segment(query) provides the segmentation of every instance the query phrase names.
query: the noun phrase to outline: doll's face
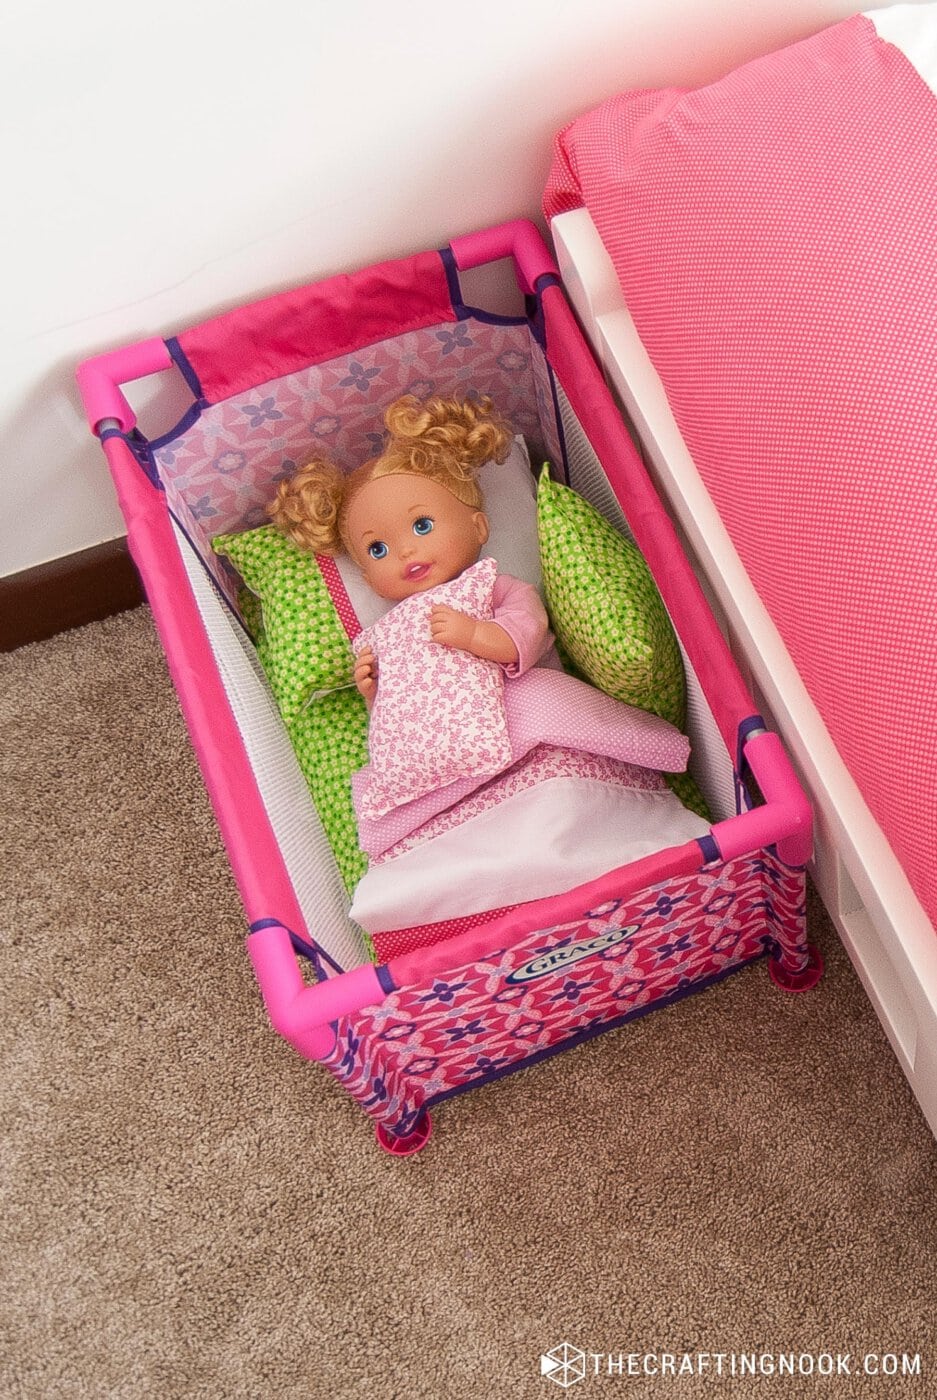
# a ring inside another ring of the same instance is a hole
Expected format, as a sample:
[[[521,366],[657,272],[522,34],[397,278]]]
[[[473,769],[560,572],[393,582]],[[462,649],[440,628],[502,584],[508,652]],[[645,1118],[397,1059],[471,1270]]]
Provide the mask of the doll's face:
[[[489,535],[488,522],[483,512],[459,501],[446,487],[425,477],[400,473],[369,481],[354,495],[345,518],[344,533],[351,553],[369,584],[380,597],[397,601],[455,578],[476,561]]]

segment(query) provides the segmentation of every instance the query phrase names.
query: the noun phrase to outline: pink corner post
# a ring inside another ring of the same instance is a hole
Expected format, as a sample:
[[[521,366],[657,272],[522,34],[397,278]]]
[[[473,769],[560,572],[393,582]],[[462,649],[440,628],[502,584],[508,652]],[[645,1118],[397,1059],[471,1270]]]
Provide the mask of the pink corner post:
[[[136,417],[120,387],[123,384],[169,368],[172,362],[166,343],[161,339],[155,337],[142,342],[85,360],[78,367],[76,375],[87,419],[93,431],[97,433],[101,422],[114,419],[122,432],[129,432],[135,425]]]
[[[532,293],[539,278],[546,274],[558,276],[558,269],[536,225],[528,219],[518,219],[452,239],[450,248],[460,271],[513,256],[520,289],[526,294]]]

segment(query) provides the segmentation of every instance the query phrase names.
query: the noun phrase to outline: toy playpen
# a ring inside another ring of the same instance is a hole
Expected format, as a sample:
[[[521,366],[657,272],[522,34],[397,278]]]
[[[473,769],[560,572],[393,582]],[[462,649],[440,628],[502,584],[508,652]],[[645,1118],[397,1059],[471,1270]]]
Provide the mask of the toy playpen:
[[[381,1146],[402,1156],[427,1142],[430,1107],[711,984],[763,955],[777,984],[791,991],[812,986],[820,975],[819,955],[805,941],[804,868],[811,851],[811,812],[778,739],[759,716],[566,301],[555,266],[535,226],[523,220],[455,239],[448,248],[395,260],[246,305],[166,339],[156,338],[88,360],[78,370],[86,413],[109,461],[137,563],[245,906],[251,957],[273,1027],[303,1056],[322,1063],[372,1117]],[[350,467],[373,452],[385,406],[401,392],[488,393],[523,437],[535,467],[547,459],[556,473],[637,544],[652,570],[679,640],[686,673],[690,771],[705,795],[712,820],[705,836],[641,857],[561,894],[445,924],[375,948],[350,919],[347,887],[259,655],[257,624],[242,616],[243,592],[211,543],[217,536],[262,527],[275,480],[323,440],[333,458]],[[192,405],[172,431],[147,441],[120,386],[159,371],[186,382]],[[525,309],[515,317],[485,312],[463,301],[460,272],[510,258]]]

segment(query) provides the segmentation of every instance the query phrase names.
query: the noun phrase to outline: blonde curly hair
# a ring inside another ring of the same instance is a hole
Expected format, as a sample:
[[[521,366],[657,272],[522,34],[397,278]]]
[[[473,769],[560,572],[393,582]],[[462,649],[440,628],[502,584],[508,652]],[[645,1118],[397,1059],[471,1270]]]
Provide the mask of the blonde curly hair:
[[[481,509],[484,501],[476,479],[479,469],[488,461],[505,462],[513,441],[512,430],[486,397],[467,399],[435,397],[422,401],[409,394],[394,401],[383,415],[387,436],[382,453],[346,475],[329,460],[317,457],[298,469],[290,479],[281,482],[267,512],[276,527],[301,548],[331,556],[349,549],[345,529],[348,508],[357,491],[372,479],[398,474],[422,475],[440,484],[472,509]]]

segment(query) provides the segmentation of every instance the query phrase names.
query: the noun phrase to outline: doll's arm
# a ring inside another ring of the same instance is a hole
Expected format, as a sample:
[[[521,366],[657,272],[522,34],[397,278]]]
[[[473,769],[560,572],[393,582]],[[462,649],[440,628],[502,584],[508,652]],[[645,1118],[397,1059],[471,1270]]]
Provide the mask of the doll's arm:
[[[430,634],[433,641],[448,647],[466,651],[480,659],[489,660],[504,665],[516,665],[518,658],[518,648],[509,633],[495,621],[476,619],[445,605],[433,605],[430,616]]]
[[[506,665],[507,675],[519,675],[540,662],[554,645],[547,614],[538,592],[532,585],[509,575],[500,574],[496,580],[493,596],[493,620],[500,625],[513,641],[517,656]]]
[[[448,607],[436,605],[431,612],[431,637],[442,644],[459,648],[504,666],[509,675],[521,674],[539,661],[553,645],[547,614],[536,589],[529,584],[507,575],[498,575],[493,598],[494,618],[489,621],[479,621]]]

